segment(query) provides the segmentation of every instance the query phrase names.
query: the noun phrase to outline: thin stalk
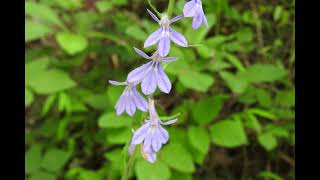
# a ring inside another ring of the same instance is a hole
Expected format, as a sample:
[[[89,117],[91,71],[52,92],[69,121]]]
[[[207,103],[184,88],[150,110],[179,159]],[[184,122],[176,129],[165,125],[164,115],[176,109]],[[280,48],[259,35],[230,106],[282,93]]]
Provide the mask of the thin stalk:
[[[122,180],[128,180],[133,168],[135,158],[136,154],[136,148],[134,148],[133,153],[130,157],[130,159],[129,159],[127,167],[126,166],[125,171],[121,179]]]
[[[170,18],[172,14],[174,8],[175,0],[169,0],[169,6],[168,4],[167,14],[168,18]]]
[[[151,2],[151,0],[148,0],[149,5],[153,10],[153,11],[157,13],[155,14],[157,14],[159,18],[161,18],[161,14]]]

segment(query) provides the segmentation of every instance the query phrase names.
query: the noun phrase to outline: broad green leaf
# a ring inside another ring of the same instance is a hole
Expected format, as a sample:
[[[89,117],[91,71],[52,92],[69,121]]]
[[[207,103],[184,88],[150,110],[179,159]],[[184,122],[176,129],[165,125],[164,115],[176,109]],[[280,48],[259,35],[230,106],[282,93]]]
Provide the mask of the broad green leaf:
[[[283,10],[281,5],[280,7],[279,5],[277,6],[276,7],[274,11],[273,17],[274,21],[278,21],[280,18]]]
[[[232,64],[241,72],[245,72],[246,71],[240,60],[235,56],[231,54],[225,53],[223,53],[223,56]]]
[[[99,127],[102,128],[115,128],[126,127],[130,126],[132,122],[132,118],[131,118],[128,116],[123,115],[121,116],[117,116],[115,112],[108,112],[99,117],[98,122]]]
[[[187,174],[176,171],[173,171],[172,174],[172,176],[170,180],[193,180],[192,174]]]
[[[271,151],[273,149],[277,146],[277,139],[271,134],[273,133],[268,132],[266,133],[265,133],[258,135],[258,141],[267,151]]]
[[[56,34],[56,39],[59,45],[70,55],[75,55],[75,54],[80,52],[87,48],[88,44],[87,39],[84,37],[80,35],[69,32],[60,32]]]
[[[36,93],[41,94],[50,94],[65,90],[73,87],[77,84],[70,78],[68,74],[63,71],[55,69],[49,69],[51,70],[43,71],[34,71],[30,70],[27,74],[27,83]]]
[[[221,71],[220,74],[221,78],[225,81],[228,86],[233,92],[241,94],[242,93],[245,91],[248,85],[247,81],[246,80],[226,71]]]
[[[167,121],[175,119],[179,117],[181,113],[179,112],[171,116],[161,116],[159,117],[161,121]]]
[[[202,153],[206,155],[209,149],[210,141],[209,135],[206,128],[196,127],[197,126],[192,126],[188,128],[188,136],[190,144],[196,149],[200,151]]]
[[[31,105],[34,99],[34,96],[31,90],[27,88],[25,88],[25,105],[26,107]]]
[[[248,82],[256,83],[263,82],[272,82],[278,80],[279,80],[285,76],[287,74],[285,70],[278,67],[274,65],[270,64],[255,64],[251,66],[247,68],[248,69],[244,72],[240,72],[238,75],[241,79],[245,79]]]
[[[40,168],[40,164],[42,159],[42,155],[41,150],[42,152],[42,147],[40,145],[36,145],[36,144],[32,146],[31,147],[26,153],[25,158],[25,169],[26,173],[31,174],[35,172]]]
[[[223,98],[220,96],[215,96],[211,97],[205,97],[203,98],[193,106],[192,111],[192,115],[194,120],[200,125],[205,125],[209,123],[214,120],[214,119],[220,112],[223,106]]]
[[[108,129],[106,139],[108,143],[113,144],[126,144],[131,137],[132,137],[132,133],[130,129],[128,128],[124,128],[118,129],[118,128],[116,129]]]
[[[190,70],[185,73],[179,75],[178,77],[182,84],[186,87],[200,92],[204,92],[208,91],[210,86],[214,83],[214,80],[212,76],[202,73]]]
[[[240,120],[223,120],[223,121],[216,123],[212,126],[211,127],[211,138],[213,142],[214,143],[220,146],[231,148],[239,147],[239,146],[247,144],[248,142],[242,123]]]
[[[119,148],[115,149],[111,151],[106,152],[104,155],[104,157],[112,163],[115,165],[113,166],[119,170],[122,170],[123,168],[122,164],[121,161],[122,163],[123,153],[122,155],[123,150]]]
[[[258,176],[261,177],[262,177],[268,180],[282,180],[284,179],[280,176],[272,172],[268,171],[262,171],[264,172],[260,172]]]
[[[147,36],[148,36],[139,26],[135,25],[133,25],[129,26],[126,30],[126,34],[133,38],[137,40],[144,41]]]
[[[195,167],[193,163],[191,154],[187,151],[187,148],[186,148],[181,144],[171,142],[171,143],[165,146],[161,152],[160,159],[161,159],[169,166],[174,169],[178,171],[187,173],[191,173],[195,171]]]
[[[81,8],[83,6],[84,0],[66,0],[68,1],[64,0],[55,0],[55,1],[59,6],[68,10],[75,10]]]
[[[100,13],[104,13],[111,9],[112,8],[112,4],[108,1],[104,0],[101,0],[96,2],[96,6],[98,10]]]
[[[25,3],[25,12],[26,14],[36,18],[40,19],[49,23],[52,23],[60,26],[64,26],[63,25],[58,16],[56,12],[51,8],[43,3],[37,3],[29,1]]]
[[[29,20],[26,20],[25,23],[25,41],[26,43],[32,41],[37,40],[45,36],[52,34],[52,30],[50,28],[43,24]]]
[[[39,171],[35,173],[30,176],[31,177],[27,179],[29,180],[56,180],[57,178],[54,174],[46,172]]]
[[[275,103],[278,105],[285,107],[291,107],[295,105],[295,90],[293,89],[291,90],[279,91],[276,95],[275,99]]]
[[[62,150],[56,149],[49,149],[44,156],[44,157],[41,163],[41,167],[49,171],[56,172],[57,172],[62,169],[65,164],[68,160],[70,156],[70,153],[67,152]]]
[[[157,162],[153,164],[148,162],[144,160],[140,160],[136,163],[135,168],[135,170],[137,177],[138,180],[169,180],[171,176],[171,174],[170,170],[167,165],[160,161],[157,161]]]
[[[42,72],[46,70],[50,62],[47,58],[42,58],[35,60],[27,63],[25,66],[26,80],[30,77],[28,76],[34,76],[32,75],[36,76],[38,74],[36,73]]]

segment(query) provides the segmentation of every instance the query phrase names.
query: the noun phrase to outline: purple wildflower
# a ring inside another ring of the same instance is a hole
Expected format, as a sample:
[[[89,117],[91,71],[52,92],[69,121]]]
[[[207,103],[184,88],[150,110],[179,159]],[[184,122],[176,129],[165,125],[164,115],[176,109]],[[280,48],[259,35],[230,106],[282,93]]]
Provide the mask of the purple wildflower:
[[[208,24],[207,19],[205,15],[202,7],[202,3],[201,0],[192,0],[185,4],[183,11],[185,17],[193,17],[193,20],[192,25],[193,29],[197,29],[201,26],[202,22],[204,23],[207,28],[208,28]]]
[[[109,80],[109,83],[119,86],[120,85],[127,85],[125,89],[117,102],[115,106],[115,110],[116,108],[117,115],[121,115],[124,111],[126,111],[128,115],[133,116],[134,112],[135,114],[136,109],[146,112],[148,108],[148,104],[147,102],[137,90],[136,87],[136,83],[120,82]]]
[[[170,39],[176,44],[183,47],[187,47],[189,45],[188,44],[184,36],[179,33],[171,28],[170,24],[183,18],[183,15],[178,16],[170,20],[168,19],[167,15],[163,15],[160,21],[157,17],[157,16],[147,9],[148,12],[151,16],[161,27],[150,35],[147,39],[144,44],[144,48],[151,46],[157,43],[158,43],[158,48],[159,54],[163,57],[167,56],[170,50]]]
[[[169,93],[171,89],[172,86],[170,81],[163,68],[161,62],[172,62],[176,60],[176,58],[170,57],[161,57],[157,51],[150,57],[142,51],[136,48],[133,49],[140,55],[146,59],[150,60],[151,61],[135,69],[128,74],[128,82],[142,82],[141,85],[142,92],[147,95],[151,94],[155,91],[158,86],[160,90],[165,93]]]
[[[161,149],[162,145],[167,143],[169,139],[169,135],[166,129],[164,129],[161,125],[161,124],[166,125],[172,124],[172,123],[176,122],[177,119],[171,120],[166,122],[162,122],[157,114],[155,110],[154,104],[154,100],[149,99],[149,112],[150,120],[146,120],[144,125],[138,129],[138,130],[133,133],[134,134],[129,149],[129,154],[131,155],[135,146],[139,144],[141,144],[141,152],[143,157],[150,162],[153,163],[156,161],[156,153]]]

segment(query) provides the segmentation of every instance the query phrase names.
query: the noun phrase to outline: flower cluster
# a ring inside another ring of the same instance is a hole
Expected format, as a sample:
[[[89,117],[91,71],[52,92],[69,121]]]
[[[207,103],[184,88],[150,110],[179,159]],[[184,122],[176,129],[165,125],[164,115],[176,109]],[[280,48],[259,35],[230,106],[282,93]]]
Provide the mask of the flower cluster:
[[[109,80],[109,83],[117,86],[122,85],[126,86],[122,94],[115,105],[117,115],[121,115],[125,111],[129,116],[133,116],[137,109],[148,113],[149,117],[137,131],[133,131],[133,136],[129,150],[129,154],[131,154],[135,148],[135,146],[141,144],[141,152],[143,157],[147,160],[152,163],[156,161],[156,153],[161,149],[162,145],[167,143],[169,139],[169,133],[160,125],[168,125],[174,123],[177,119],[172,120],[165,122],[161,121],[155,109],[154,100],[149,97],[147,102],[145,98],[141,95],[137,89],[137,85],[141,84],[141,89],[144,95],[151,95],[158,88],[163,92],[168,94],[171,91],[172,85],[162,66],[162,62],[172,62],[178,59],[174,57],[167,57],[170,51],[171,41],[177,45],[183,47],[188,47],[188,43],[184,36],[173,29],[170,25],[175,22],[185,17],[193,17],[192,28],[197,30],[203,22],[208,29],[208,23],[203,11],[201,0],[191,0],[185,4],[182,15],[177,16],[171,19],[164,13],[160,19],[148,9],[147,10],[150,16],[161,26],[147,38],[144,44],[144,48],[146,48],[157,44],[157,50],[150,56],[141,50],[134,47],[135,52],[148,61],[148,62],[133,70],[129,73],[125,82],[120,82]]]

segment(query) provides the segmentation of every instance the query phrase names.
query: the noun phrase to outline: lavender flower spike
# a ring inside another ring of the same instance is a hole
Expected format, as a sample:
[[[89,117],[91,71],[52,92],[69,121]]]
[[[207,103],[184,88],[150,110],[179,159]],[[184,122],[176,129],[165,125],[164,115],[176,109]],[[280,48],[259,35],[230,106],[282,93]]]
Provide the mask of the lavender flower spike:
[[[120,82],[109,80],[109,83],[115,85],[127,85],[125,89],[117,102],[115,106],[115,107],[117,114],[117,115],[121,115],[124,111],[126,111],[128,115],[133,116],[137,108],[138,109],[145,112],[146,112],[148,108],[148,104],[147,102],[140,94],[136,89],[136,83]]]
[[[201,0],[192,0],[185,4],[183,11],[185,17],[193,17],[193,20],[192,25],[193,29],[197,29],[201,26],[202,22],[204,23],[207,28],[208,28],[208,24],[207,19],[205,15],[202,7],[202,3]]]
[[[158,86],[161,91],[165,93],[169,93],[171,89],[172,86],[170,81],[163,68],[161,62],[171,62],[176,60],[176,58],[170,57],[161,57],[157,51],[150,57],[142,51],[136,48],[133,49],[138,53],[138,54],[146,59],[150,60],[149,62],[135,69],[128,74],[128,82],[142,82],[141,85],[142,92],[146,95],[153,93],[156,89]]]
[[[146,48],[155,44],[158,43],[158,48],[159,54],[163,57],[167,56],[170,50],[170,39],[176,44],[183,47],[187,47],[189,45],[188,44],[184,36],[179,33],[171,28],[170,24],[179,20],[184,17],[183,16],[183,15],[178,16],[170,20],[168,19],[167,15],[163,14],[161,20],[158,19],[157,16],[147,9],[148,12],[151,16],[161,27],[150,35],[147,39],[144,44],[144,48]]]
[[[150,99],[149,100],[149,112],[150,120],[146,120],[144,125],[134,132],[130,147],[129,148],[129,154],[131,155],[133,149],[136,145],[141,144],[141,152],[143,157],[150,162],[153,163],[156,161],[156,153],[161,149],[162,145],[167,143],[169,139],[169,135],[166,129],[164,129],[161,125],[161,124],[166,125],[172,124],[172,123],[176,122],[176,119],[168,121],[164,123],[160,120],[155,110],[154,104],[154,100]]]

